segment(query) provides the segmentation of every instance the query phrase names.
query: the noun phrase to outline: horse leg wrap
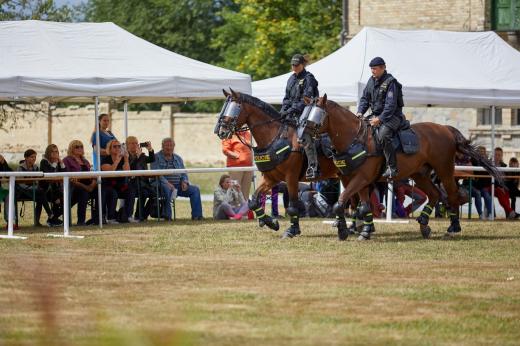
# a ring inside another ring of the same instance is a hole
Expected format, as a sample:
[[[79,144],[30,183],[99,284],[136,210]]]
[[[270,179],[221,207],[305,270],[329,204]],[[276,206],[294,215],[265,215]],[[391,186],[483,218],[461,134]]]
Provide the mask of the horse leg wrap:
[[[333,213],[338,216],[340,217],[344,217],[345,213],[345,207],[344,203],[340,203],[339,201],[335,203],[333,207]]]
[[[448,234],[452,234],[461,232],[461,228],[459,219],[458,214],[459,213],[454,212],[450,212],[449,214],[451,223],[447,231]]]
[[[428,225],[429,221],[430,214],[432,213],[433,209],[430,205],[427,204],[423,209],[420,214],[418,218],[416,219],[419,223],[420,225],[424,225],[424,226]]]
[[[295,204],[291,200],[287,209],[287,213],[290,217],[291,226],[285,231],[282,237],[283,238],[292,238],[300,234],[301,234],[300,228],[299,225],[299,214],[298,209]]]
[[[359,240],[368,240],[371,238],[371,234],[375,232],[375,229],[373,220],[373,216],[372,212],[366,212],[364,216],[364,221],[363,228],[358,239]]]
[[[259,223],[260,227],[268,226],[271,230],[278,231],[279,229],[279,225],[278,221],[269,216],[265,214],[265,211],[261,204],[259,196],[253,196],[253,198],[247,202],[250,209],[254,211]]]

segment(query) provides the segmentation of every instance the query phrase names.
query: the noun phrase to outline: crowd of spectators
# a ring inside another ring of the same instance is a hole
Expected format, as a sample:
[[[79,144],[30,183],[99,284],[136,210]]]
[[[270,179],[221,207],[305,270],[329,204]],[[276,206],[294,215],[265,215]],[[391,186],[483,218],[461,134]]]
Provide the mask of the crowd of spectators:
[[[112,224],[127,222],[139,222],[145,220],[152,212],[151,200],[161,200],[161,214],[156,216],[172,221],[172,204],[177,196],[190,198],[193,220],[203,219],[200,191],[198,187],[190,183],[187,174],[173,174],[158,177],[109,177],[101,179],[102,199],[98,201],[97,187],[98,183],[96,178],[70,179],[70,205],[77,208],[77,225],[99,224],[98,209],[102,209],[103,218],[100,222]],[[100,135],[100,169],[104,171],[119,171],[146,170],[149,163],[153,169],[180,169],[185,168],[182,158],[174,151],[175,141],[171,138],[162,139],[162,150],[155,154],[151,142],[140,143],[135,136],[129,136],[123,145],[110,130],[110,116],[102,113],[99,117]],[[19,179],[16,184],[15,197],[15,207],[18,208],[16,201],[34,201],[35,205],[34,221],[36,226],[40,225],[42,209],[47,213],[47,226],[59,226],[64,223],[60,218],[63,214],[63,183],[59,180],[35,180]],[[95,169],[85,156],[85,149],[82,141],[75,139],[69,143],[66,157],[61,160],[59,149],[55,144],[48,145],[38,166],[36,150],[30,149],[25,151],[24,158],[17,167],[17,171],[70,172],[88,172]],[[0,196],[4,202],[4,217],[7,222],[8,214],[7,191],[0,186]],[[0,155],[0,171],[12,171],[4,158]],[[90,139],[95,154],[97,144],[95,131]],[[90,219],[85,219],[88,203],[92,203]],[[18,209],[15,213],[14,228],[18,230]],[[138,207],[134,208],[137,197]],[[97,163],[96,154],[93,161]],[[146,148],[147,154],[142,151]]]

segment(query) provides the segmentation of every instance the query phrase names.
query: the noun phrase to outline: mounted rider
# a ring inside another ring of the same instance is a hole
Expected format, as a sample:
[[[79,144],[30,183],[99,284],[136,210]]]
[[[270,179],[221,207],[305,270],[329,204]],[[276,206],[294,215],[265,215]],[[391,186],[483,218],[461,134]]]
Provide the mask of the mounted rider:
[[[293,120],[298,123],[298,126],[302,126],[307,119],[300,119],[305,108],[304,97],[308,97],[313,99],[319,97],[318,83],[312,73],[308,72],[305,68],[308,62],[302,54],[295,54],[291,60],[293,74],[289,79],[287,83],[285,95],[280,113],[284,118]],[[306,174],[306,179],[315,179],[320,176],[318,164],[317,154],[312,134],[307,131],[303,131],[302,135],[297,140],[303,145],[308,161],[308,167]]]
[[[375,57],[369,64],[372,74],[364,90],[358,106],[357,116],[362,118],[364,113],[370,108],[372,113],[368,116],[371,127],[379,127],[377,138],[383,147],[383,151],[387,164],[387,168],[383,175],[384,178],[392,179],[398,175],[396,155],[392,142],[395,135],[404,120],[402,109],[404,105],[402,90],[402,86],[391,74],[387,73],[385,61],[380,57]]]

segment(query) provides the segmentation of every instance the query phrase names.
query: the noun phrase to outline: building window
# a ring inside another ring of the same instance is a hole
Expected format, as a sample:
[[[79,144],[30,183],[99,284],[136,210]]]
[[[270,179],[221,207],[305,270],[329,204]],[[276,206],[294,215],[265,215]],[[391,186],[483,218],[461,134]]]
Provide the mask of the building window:
[[[520,31],[520,0],[493,0],[493,6],[492,21],[493,29],[497,31]]]
[[[515,126],[520,126],[520,109],[512,109],[512,125]]]
[[[477,120],[478,121],[477,125],[491,125],[491,109],[489,108],[482,108],[484,109],[479,109],[477,115],[478,115]],[[495,115],[495,124],[497,125],[501,125],[502,123],[502,109],[500,108],[496,108]]]

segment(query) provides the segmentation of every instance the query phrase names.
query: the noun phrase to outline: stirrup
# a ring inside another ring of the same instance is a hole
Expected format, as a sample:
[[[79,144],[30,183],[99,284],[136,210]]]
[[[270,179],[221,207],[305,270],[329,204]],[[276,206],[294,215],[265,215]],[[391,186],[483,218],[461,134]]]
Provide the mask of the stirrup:
[[[382,176],[383,177],[389,179],[391,179],[397,176],[398,175],[398,171],[397,169],[393,169],[389,167],[387,169]]]
[[[316,167],[309,166],[306,171],[306,178],[309,179],[315,179],[319,177],[320,175],[319,169]]]

